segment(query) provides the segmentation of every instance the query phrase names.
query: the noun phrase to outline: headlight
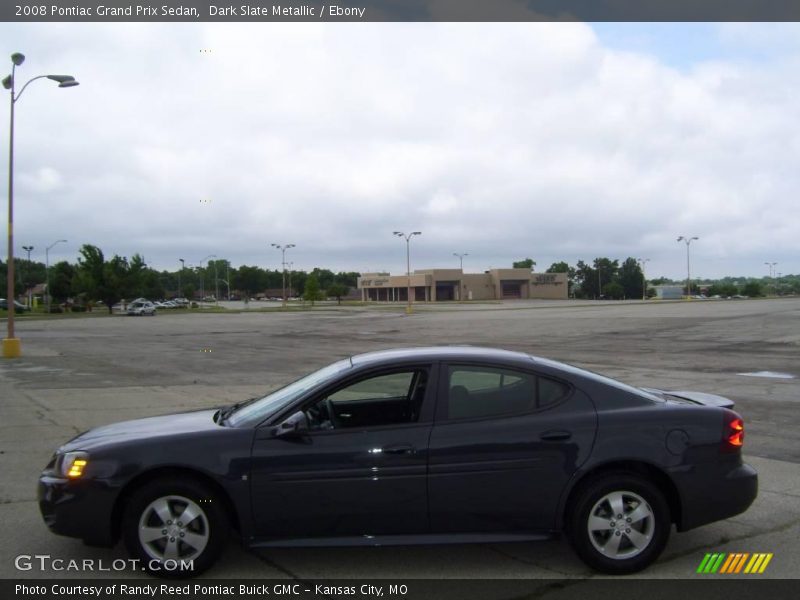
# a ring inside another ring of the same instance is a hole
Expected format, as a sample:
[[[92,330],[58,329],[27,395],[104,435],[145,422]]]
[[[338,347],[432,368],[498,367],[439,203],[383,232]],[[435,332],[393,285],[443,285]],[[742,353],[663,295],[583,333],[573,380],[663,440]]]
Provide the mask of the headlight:
[[[69,452],[63,455],[61,459],[59,471],[62,476],[71,479],[78,479],[82,477],[89,463],[89,455],[85,452],[78,451],[74,452]]]

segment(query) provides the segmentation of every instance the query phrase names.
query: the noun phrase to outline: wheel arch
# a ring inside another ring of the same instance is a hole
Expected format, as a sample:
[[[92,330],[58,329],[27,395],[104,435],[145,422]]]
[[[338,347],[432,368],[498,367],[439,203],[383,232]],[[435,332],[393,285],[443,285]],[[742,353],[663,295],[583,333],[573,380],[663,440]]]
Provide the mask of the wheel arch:
[[[111,521],[112,541],[117,542],[121,536],[122,520],[127,505],[134,491],[151,482],[161,479],[175,480],[179,478],[192,480],[210,489],[222,504],[225,514],[228,518],[230,526],[241,534],[241,523],[233,502],[230,496],[221,484],[209,475],[200,471],[185,467],[164,466],[148,470],[139,474],[124,485],[118,494],[112,510]]]
[[[569,516],[582,490],[588,483],[611,473],[622,473],[638,475],[645,478],[656,486],[662,492],[669,508],[671,522],[679,525],[682,521],[682,503],[678,489],[665,471],[648,462],[635,460],[619,460],[596,465],[581,474],[573,481],[564,501],[559,515],[558,526],[560,530],[566,531],[569,521]]]

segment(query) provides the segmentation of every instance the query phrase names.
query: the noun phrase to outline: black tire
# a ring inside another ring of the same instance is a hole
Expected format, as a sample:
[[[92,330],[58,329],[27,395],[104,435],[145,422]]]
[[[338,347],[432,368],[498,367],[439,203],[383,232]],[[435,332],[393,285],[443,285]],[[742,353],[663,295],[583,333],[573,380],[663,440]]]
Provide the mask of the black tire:
[[[122,524],[122,535],[127,548],[132,557],[140,560],[140,566],[152,575],[165,578],[177,578],[194,577],[204,572],[214,564],[223,549],[229,534],[229,523],[221,501],[204,485],[189,478],[161,479],[150,482],[135,490],[125,508]],[[187,523],[179,519],[187,510],[190,512]],[[153,540],[145,541],[152,534]]]
[[[588,481],[579,491],[568,519],[569,537],[578,555],[589,566],[598,571],[609,574],[627,574],[639,571],[647,567],[659,557],[667,543],[671,526],[669,508],[663,494],[653,483],[638,475],[622,472],[612,472]],[[598,527],[590,532],[590,518],[593,527]]]

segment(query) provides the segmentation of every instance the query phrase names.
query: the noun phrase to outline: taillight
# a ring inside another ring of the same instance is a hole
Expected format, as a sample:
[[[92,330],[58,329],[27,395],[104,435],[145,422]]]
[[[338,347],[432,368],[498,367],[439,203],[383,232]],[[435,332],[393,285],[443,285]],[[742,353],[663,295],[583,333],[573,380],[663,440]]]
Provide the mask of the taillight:
[[[722,452],[737,452],[742,448],[744,440],[744,423],[742,418],[736,413],[726,409],[724,419],[723,436],[721,448]]]

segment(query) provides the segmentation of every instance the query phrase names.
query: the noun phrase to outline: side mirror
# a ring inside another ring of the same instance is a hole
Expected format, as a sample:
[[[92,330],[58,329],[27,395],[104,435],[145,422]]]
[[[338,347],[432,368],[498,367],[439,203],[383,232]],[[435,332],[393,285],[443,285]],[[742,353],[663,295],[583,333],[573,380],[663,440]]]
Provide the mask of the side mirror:
[[[278,425],[273,431],[273,435],[276,437],[285,437],[287,438],[301,436],[309,431],[309,424],[306,414],[302,411],[298,411],[290,416]]]

